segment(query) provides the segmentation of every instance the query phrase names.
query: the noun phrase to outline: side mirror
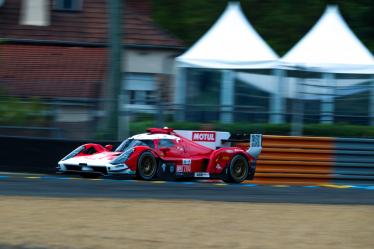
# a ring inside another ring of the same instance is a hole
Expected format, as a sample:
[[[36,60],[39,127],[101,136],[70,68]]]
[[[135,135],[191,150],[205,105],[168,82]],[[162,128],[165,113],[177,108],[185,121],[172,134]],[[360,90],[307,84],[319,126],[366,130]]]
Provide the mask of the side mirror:
[[[166,155],[168,151],[169,153],[170,149],[171,148],[163,147],[159,149],[161,150],[159,151],[161,151]]]
[[[109,144],[105,145],[105,147],[108,151],[112,151],[113,149],[113,145]]]

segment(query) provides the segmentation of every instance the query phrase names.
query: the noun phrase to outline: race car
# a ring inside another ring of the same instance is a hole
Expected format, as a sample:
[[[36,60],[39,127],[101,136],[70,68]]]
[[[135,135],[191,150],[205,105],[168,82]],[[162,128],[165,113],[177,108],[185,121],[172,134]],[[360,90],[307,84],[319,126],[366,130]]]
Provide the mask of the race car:
[[[125,140],[113,151],[113,145],[87,144],[81,145],[58,162],[57,173],[77,173],[83,175],[116,175],[120,174],[134,175],[143,180],[151,180],[155,178],[210,178],[221,179],[226,182],[239,183],[247,179],[253,179],[256,168],[256,161],[262,149],[262,134],[250,134],[250,146],[248,150],[231,146],[230,133],[226,132],[206,131],[197,131],[175,130],[167,127],[163,128],[149,128],[146,133],[135,135]]]

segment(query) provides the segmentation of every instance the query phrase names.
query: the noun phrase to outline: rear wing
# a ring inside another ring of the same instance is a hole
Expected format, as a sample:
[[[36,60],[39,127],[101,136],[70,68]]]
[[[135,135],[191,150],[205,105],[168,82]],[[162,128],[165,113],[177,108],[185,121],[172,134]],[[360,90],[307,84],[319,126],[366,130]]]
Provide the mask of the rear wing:
[[[243,140],[232,139],[230,132],[210,131],[202,131],[180,130],[174,130],[175,133],[199,144],[209,148],[214,149],[225,147],[231,147],[233,142],[244,142]],[[262,134],[251,134],[250,137],[250,144],[249,142],[250,147],[248,148],[247,153],[251,155],[255,159],[257,159],[262,150]],[[246,138],[245,143],[248,141]]]
[[[174,130],[175,133],[192,141],[201,145],[212,149],[216,149],[222,147],[228,147],[227,142],[231,135],[229,132],[213,131],[202,131],[180,130]]]
[[[251,134],[250,136],[250,140],[249,147],[247,151],[247,153],[251,155],[254,159],[258,159],[259,156],[262,150],[262,134]]]

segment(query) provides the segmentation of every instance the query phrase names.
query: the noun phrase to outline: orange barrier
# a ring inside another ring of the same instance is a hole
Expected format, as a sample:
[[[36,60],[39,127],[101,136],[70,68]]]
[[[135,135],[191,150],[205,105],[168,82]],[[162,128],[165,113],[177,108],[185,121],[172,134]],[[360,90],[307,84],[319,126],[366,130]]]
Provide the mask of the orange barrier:
[[[263,146],[266,148],[298,148],[325,149],[333,149],[333,144],[334,138],[326,137],[315,137],[293,136],[280,136],[268,135],[264,135],[263,138]]]
[[[277,136],[269,135],[263,135],[263,150],[257,162],[257,167],[254,181],[251,183],[286,184],[317,184],[330,182],[334,160],[333,154],[334,148],[334,138],[320,137]],[[243,143],[239,142],[234,145],[241,147],[249,147],[248,143]]]

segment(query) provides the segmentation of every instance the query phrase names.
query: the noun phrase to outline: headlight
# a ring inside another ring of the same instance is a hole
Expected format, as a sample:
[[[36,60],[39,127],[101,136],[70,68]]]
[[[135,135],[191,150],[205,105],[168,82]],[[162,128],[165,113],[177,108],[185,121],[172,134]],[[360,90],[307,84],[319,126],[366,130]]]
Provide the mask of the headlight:
[[[76,156],[78,154],[86,148],[84,146],[80,146],[74,150],[66,156],[60,161],[63,161],[69,159]]]
[[[111,161],[110,164],[119,164],[123,162],[127,161],[130,156],[135,150],[134,148],[131,148],[129,149],[124,152],[119,156]]]

